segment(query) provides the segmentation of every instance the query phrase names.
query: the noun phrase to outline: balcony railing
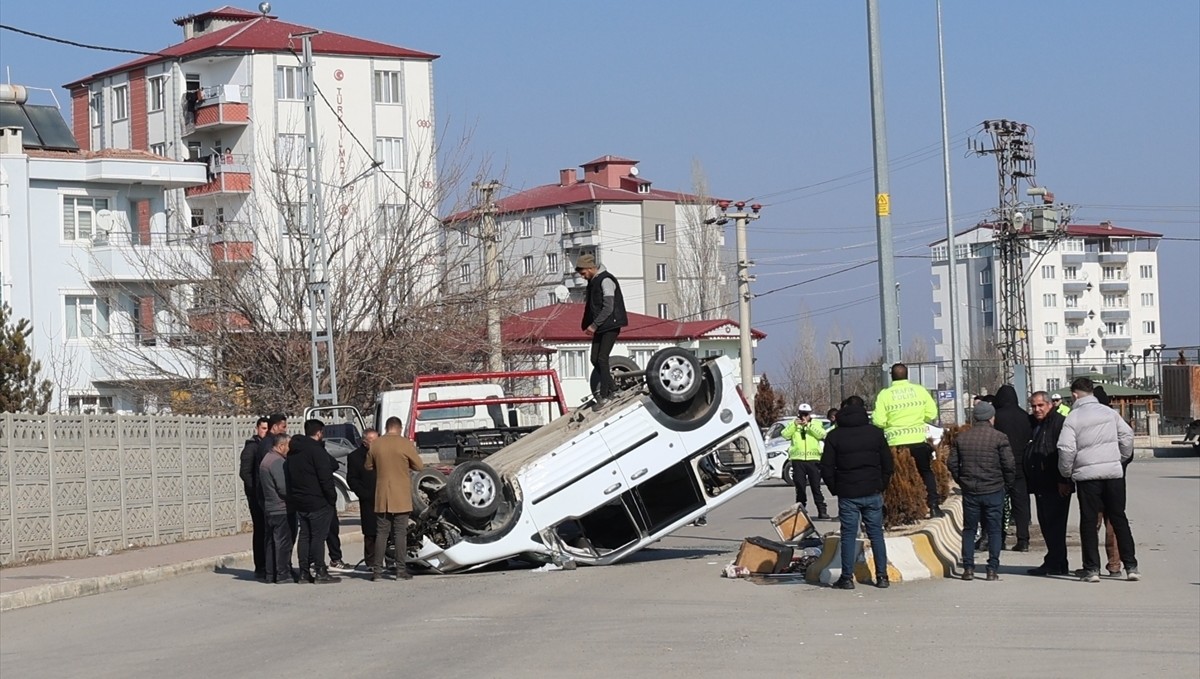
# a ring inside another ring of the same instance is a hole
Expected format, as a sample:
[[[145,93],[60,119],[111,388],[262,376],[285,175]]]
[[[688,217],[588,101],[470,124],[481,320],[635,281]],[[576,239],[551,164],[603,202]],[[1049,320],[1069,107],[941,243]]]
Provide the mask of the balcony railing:
[[[592,247],[596,245],[601,241],[598,233],[592,230],[580,230],[566,233],[563,234],[563,244],[565,248],[577,248]]]
[[[209,181],[203,185],[185,188],[185,196],[192,197],[225,193],[249,193],[252,188],[250,162],[249,157],[243,154],[222,153],[201,157],[193,162],[205,162],[208,167]]]
[[[243,127],[249,124],[249,102],[250,88],[246,85],[234,85],[230,84],[209,87],[199,90],[194,102],[190,98],[186,104],[186,113],[183,133],[186,137],[199,131],[238,127]]]
[[[1088,318],[1088,310],[1077,308],[1069,308],[1064,311],[1064,318],[1068,321],[1082,321]]]
[[[1117,251],[1112,251],[1108,252],[1099,252],[1099,261],[1102,263],[1127,263],[1129,256],[1127,252]]]
[[[1105,350],[1115,350],[1128,349],[1132,343],[1131,337],[1127,335],[1116,335],[1110,334],[1103,337],[1101,342],[1102,346]]]

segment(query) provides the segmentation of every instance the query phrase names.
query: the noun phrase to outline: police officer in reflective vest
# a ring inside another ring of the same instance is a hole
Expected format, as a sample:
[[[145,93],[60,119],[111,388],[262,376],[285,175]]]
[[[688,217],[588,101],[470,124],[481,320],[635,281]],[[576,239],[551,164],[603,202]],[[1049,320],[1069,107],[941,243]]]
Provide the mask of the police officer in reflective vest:
[[[937,405],[927,389],[920,385],[909,383],[907,366],[897,362],[891,368],[892,384],[880,392],[876,399],[872,420],[873,424],[883,429],[890,447],[908,447],[927,490],[927,503],[932,517],[942,517],[936,483],[931,464],[933,455],[932,447],[927,443],[927,423],[936,420],[938,416]]]
[[[796,502],[802,506],[806,506],[805,485],[810,486],[818,511],[817,519],[826,520],[831,518],[827,513],[827,507],[821,488],[820,462],[822,449],[820,442],[825,438],[826,432],[823,425],[813,419],[811,406],[805,402],[798,407],[797,417],[785,426],[781,433],[782,437],[790,441],[789,456],[796,495]]]

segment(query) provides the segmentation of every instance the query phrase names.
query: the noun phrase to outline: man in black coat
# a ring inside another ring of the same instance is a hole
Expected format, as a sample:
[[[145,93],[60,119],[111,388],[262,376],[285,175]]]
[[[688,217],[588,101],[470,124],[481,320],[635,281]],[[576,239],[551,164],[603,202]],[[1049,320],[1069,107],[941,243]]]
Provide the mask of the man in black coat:
[[[857,538],[860,522],[864,525],[872,550],[877,574],[876,587],[888,588],[886,547],[883,530],[883,496],[894,470],[894,460],[883,430],[871,424],[861,398],[853,396],[847,399],[837,413],[837,426],[826,436],[820,463],[821,475],[830,492],[837,495],[840,522],[841,576],[832,586],[839,589],[854,589],[854,562],[857,555]]]
[[[1030,398],[1032,435],[1025,458],[1024,471],[1028,487],[1036,499],[1037,518],[1047,549],[1042,565],[1027,571],[1030,575],[1065,575],[1070,574],[1066,541],[1073,485],[1070,479],[1062,476],[1058,470],[1058,440],[1066,419],[1054,405],[1048,392],[1038,390]]]
[[[1012,551],[1029,552],[1031,508],[1030,497],[1024,472],[1024,459],[1027,446],[1032,437],[1032,428],[1029,421],[1029,414],[1020,407],[1015,389],[1012,385],[1004,384],[996,393],[993,402],[995,409],[995,429],[1008,436],[1016,468],[1016,478],[1009,495],[1012,519],[1016,527],[1016,543]]]
[[[374,553],[374,544],[377,536],[376,519],[374,508],[376,481],[376,473],[372,470],[367,470],[365,466],[368,451],[372,443],[379,435],[377,429],[369,428],[364,431],[360,445],[347,456],[347,483],[351,491],[357,496],[360,516],[360,528],[364,538],[364,562],[370,566]]]
[[[590,358],[593,368],[591,383],[595,398],[595,407],[599,408],[612,397],[616,390],[616,385],[610,370],[610,356],[621,329],[628,325],[628,317],[619,281],[605,269],[600,269],[593,254],[584,254],[577,257],[575,272],[588,281],[581,329],[592,338]]]
[[[1014,484],[1016,472],[1008,437],[994,428],[995,408],[989,403],[978,403],[972,413],[973,425],[954,438],[946,465],[963,492],[963,520],[961,557],[963,565],[962,580],[972,580],[974,576],[974,543],[976,531],[982,522],[988,536],[988,554],[986,578],[989,582],[998,580],[999,559],[1002,543],[1002,521],[1005,490]]]
[[[333,460],[324,448],[323,439],[324,423],[311,418],[304,423],[305,434],[293,436],[285,465],[285,472],[290,504],[296,513],[299,525],[298,556],[301,578],[307,582],[320,584],[339,582],[340,578],[330,576],[325,560],[325,543],[335,511],[337,495],[333,474]]]
[[[255,431],[251,438],[246,440],[239,461],[239,475],[243,483],[252,523],[252,541],[253,559],[256,578],[263,580],[267,579],[266,568],[266,539],[267,521],[256,489],[259,465],[262,458],[259,454],[260,445],[268,431],[268,418],[262,417],[256,422]]]

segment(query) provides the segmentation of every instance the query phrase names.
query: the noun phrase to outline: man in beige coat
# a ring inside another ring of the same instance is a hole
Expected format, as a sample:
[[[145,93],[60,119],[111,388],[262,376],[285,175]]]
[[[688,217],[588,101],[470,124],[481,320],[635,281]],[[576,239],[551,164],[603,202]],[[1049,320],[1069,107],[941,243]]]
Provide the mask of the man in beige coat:
[[[365,468],[376,473],[375,507],[377,530],[371,580],[376,581],[380,579],[385,563],[385,555],[389,537],[395,543],[397,558],[396,579],[412,579],[404,563],[404,555],[406,551],[408,518],[413,508],[412,502],[411,471],[421,471],[423,465],[418,452],[411,440],[401,434],[402,424],[398,417],[390,417],[387,421],[384,435],[375,440],[367,452]]]

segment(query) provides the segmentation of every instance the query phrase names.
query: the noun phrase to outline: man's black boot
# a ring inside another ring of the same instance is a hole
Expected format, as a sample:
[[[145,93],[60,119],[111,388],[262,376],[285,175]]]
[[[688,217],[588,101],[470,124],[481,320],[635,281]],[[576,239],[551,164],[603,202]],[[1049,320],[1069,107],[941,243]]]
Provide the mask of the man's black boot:
[[[340,577],[333,576],[328,572],[327,568],[319,568],[314,578],[313,582],[316,584],[326,584],[337,583],[341,581]]]

